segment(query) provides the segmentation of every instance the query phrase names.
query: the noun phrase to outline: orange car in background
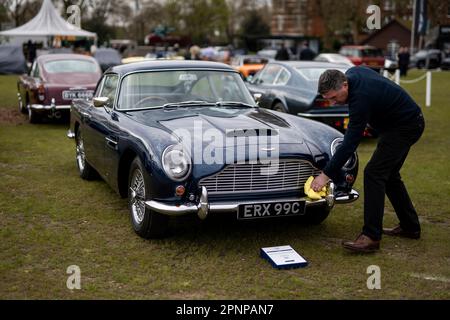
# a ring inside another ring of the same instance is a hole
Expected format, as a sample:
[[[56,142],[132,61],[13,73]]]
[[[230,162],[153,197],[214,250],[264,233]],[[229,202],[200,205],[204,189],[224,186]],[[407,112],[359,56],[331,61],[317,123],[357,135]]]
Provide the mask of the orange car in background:
[[[259,71],[271,60],[267,58],[254,55],[243,55],[241,56],[237,56],[233,58],[231,62],[231,66],[237,70],[240,73],[244,80],[251,76],[255,75]]]

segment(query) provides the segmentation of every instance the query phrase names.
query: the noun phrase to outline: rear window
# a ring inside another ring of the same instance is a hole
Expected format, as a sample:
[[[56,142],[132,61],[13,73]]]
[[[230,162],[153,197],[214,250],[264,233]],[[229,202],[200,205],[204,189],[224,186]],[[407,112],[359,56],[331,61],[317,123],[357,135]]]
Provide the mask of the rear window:
[[[44,68],[47,73],[94,73],[98,72],[97,67],[93,62],[81,60],[59,60],[55,61],[50,61],[44,64]]]
[[[325,68],[295,68],[296,71],[305,78],[310,81],[316,81],[318,82],[321,75],[327,70],[329,69]],[[347,72],[346,71],[346,69],[337,69],[343,73]]]
[[[365,57],[383,57],[383,54],[382,50],[378,49],[362,49],[362,56]]]
[[[311,90],[311,94],[315,96],[317,93],[319,85],[319,81],[320,77],[325,71],[329,69],[330,68],[322,68],[318,67],[320,68],[295,68],[295,71],[302,76],[303,80],[303,85],[305,89],[307,89]],[[344,73],[349,69],[347,68],[340,68],[336,70],[338,70]],[[312,96],[308,98],[313,98],[313,96]],[[332,68],[335,69],[337,68]]]

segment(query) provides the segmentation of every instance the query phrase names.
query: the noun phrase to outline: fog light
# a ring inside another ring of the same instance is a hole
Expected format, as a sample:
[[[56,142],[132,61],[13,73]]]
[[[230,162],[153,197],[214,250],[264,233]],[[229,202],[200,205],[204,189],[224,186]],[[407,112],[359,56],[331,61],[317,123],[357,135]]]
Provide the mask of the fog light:
[[[185,191],[185,187],[181,185],[182,186],[178,186],[176,189],[176,195],[178,196],[182,196],[184,195],[186,190]]]
[[[347,174],[346,177],[346,181],[349,183],[353,183],[354,181],[354,176],[350,174]]]

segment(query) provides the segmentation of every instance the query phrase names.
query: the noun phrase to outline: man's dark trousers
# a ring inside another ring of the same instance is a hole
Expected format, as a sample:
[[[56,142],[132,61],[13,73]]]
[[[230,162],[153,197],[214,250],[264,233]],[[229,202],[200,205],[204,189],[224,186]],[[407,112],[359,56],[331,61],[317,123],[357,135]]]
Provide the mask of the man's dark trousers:
[[[425,125],[422,113],[417,119],[410,124],[401,126],[383,131],[380,135],[377,147],[371,159],[367,165],[364,172],[364,190],[365,194],[364,211],[364,224],[363,233],[374,240],[380,240],[382,235],[382,227],[384,211],[385,193],[391,202],[400,221],[400,225],[403,230],[410,231],[420,231],[420,225],[416,210],[413,205],[400,175],[400,171],[406,159],[411,147],[419,140],[424,131]]]

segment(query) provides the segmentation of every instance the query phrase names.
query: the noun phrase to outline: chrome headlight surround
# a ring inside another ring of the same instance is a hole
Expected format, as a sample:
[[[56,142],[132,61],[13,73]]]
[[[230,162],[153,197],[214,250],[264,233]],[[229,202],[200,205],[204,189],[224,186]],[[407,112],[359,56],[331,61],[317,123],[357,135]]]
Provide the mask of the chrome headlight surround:
[[[192,163],[191,158],[181,145],[171,145],[166,148],[163,153],[161,161],[163,166],[163,168],[168,177],[177,182],[181,182],[185,180],[190,174],[192,169]]]
[[[353,170],[356,166],[358,162],[358,156],[356,152],[348,159],[348,160],[343,167],[344,169],[348,171]],[[336,138],[331,144],[331,156],[333,157],[335,154],[338,148],[343,142],[344,139],[342,138]]]

